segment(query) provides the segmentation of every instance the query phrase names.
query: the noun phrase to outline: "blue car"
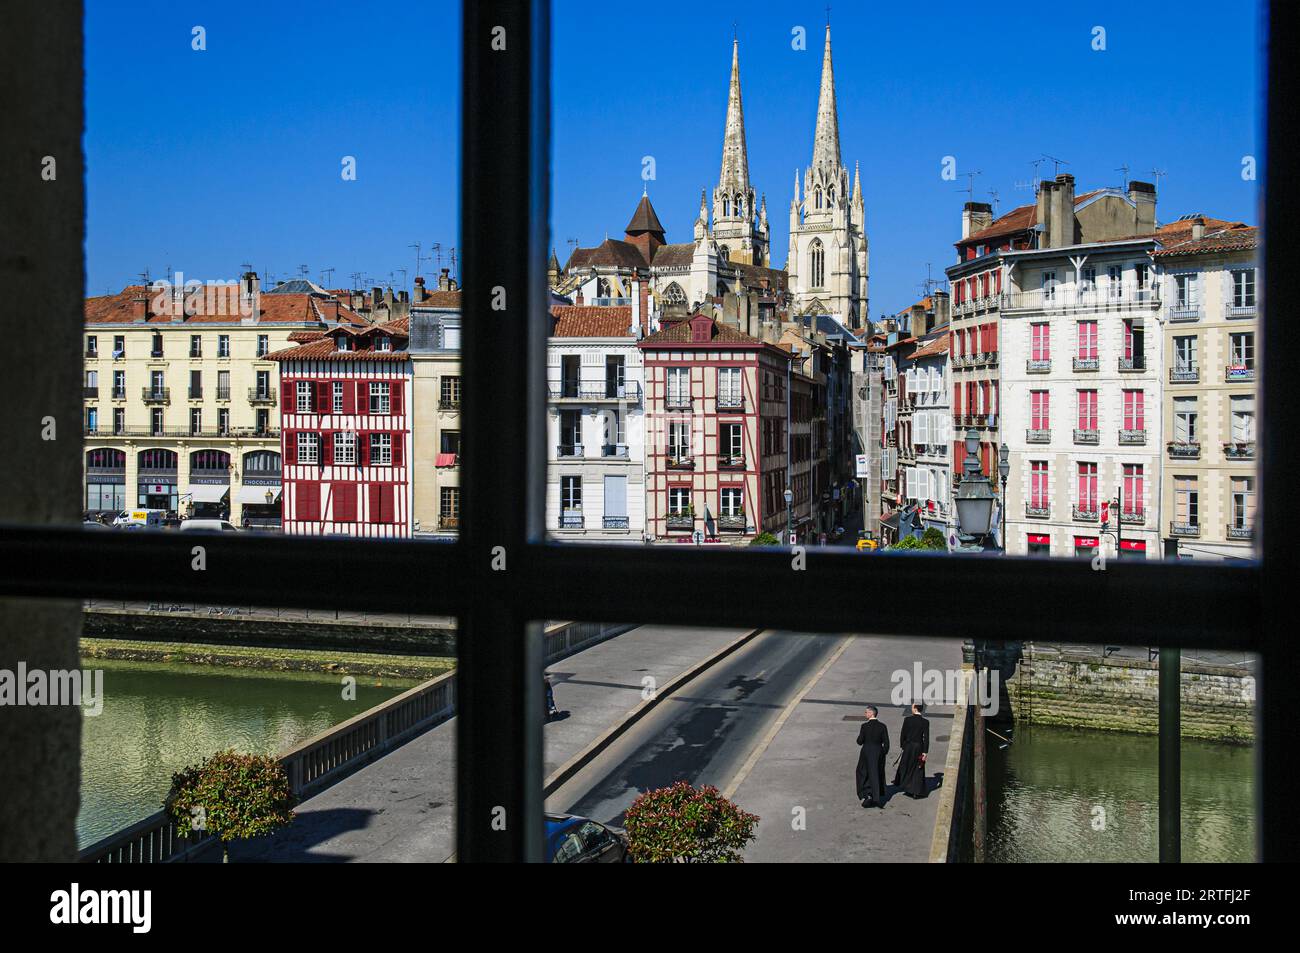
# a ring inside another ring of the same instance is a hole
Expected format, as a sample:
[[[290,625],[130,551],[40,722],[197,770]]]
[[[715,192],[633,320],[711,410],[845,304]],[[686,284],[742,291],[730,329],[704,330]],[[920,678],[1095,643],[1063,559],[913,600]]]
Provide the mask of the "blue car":
[[[585,818],[571,815],[547,814],[545,818],[545,861],[551,863],[608,863],[629,862],[626,831]]]

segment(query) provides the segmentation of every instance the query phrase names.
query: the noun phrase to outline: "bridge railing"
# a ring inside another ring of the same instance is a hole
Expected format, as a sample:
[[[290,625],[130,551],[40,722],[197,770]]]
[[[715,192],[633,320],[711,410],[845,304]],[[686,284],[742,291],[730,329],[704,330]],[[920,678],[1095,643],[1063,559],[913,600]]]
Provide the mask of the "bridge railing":
[[[456,706],[456,675],[453,671],[414,687],[281,753],[278,757],[298,798],[309,797],[424,731],[454,717]],[[166,811],[160,811],[79,851],[79,861],[94,863],[156,863],[198,859],[217,844],[211,835],[194,838],[184,837]],[[547,625],[543,633],[546,664],[634,627],[624,624],[566,622]]]

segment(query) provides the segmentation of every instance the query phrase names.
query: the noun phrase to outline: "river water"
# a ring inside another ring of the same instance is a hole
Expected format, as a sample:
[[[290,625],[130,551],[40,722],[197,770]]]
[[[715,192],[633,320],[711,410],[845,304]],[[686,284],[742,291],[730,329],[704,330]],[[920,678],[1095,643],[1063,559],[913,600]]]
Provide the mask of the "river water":
[[[92,660],[86,667],[104,670],[104,704],[102,714],[83,718],[82,801],[76,829],[82,848],[158,810],[168,790],[172,773],[223,748],[233,747],[244,752],[275,754],[374,706],[418,683],[412,680],[357,676],[356,700],[344,700],[342,677],[323,673],[290,673],[178,664]]]
[[[1155,736],[1081,730],[1038,725],[1017,725],[1012,745],[1000,751],[998,739],[988,735],[988,816],[987,859],[991,862],[1109,861],[1152,862],[1158,861],[1158,742]],[[1255,749],[1185,739],[1182,745],[1182,861],[1255,861]]]

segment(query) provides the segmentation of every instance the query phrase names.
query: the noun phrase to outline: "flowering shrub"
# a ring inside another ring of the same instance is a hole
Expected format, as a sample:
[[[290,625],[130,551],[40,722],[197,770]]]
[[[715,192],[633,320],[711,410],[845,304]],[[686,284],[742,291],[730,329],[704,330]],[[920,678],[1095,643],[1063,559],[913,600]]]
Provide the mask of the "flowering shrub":
[[[629,855],[636,862],[703,862],[742,863],[741,851],[754,837],[759,817],[745,812],[710,785],[696,789],[684,780],[670,787],[644,792],[626,812],[624,824],[629,840]]]
[[[163,807],[175,820],[182,834],[209,833],[219,837],[225,847],[231,840],[251,838],[272,833],[292,822],[295,801],[287,775],[277,760],[263,755],[243,754],[228,750],[214,754],[197,766],[190,766],[173,775],[172,786]]]
[[[749,545],[754,546],[774,546],[779,545],[780,541],[774,534],[765,531],[756,535],[750,542]]]

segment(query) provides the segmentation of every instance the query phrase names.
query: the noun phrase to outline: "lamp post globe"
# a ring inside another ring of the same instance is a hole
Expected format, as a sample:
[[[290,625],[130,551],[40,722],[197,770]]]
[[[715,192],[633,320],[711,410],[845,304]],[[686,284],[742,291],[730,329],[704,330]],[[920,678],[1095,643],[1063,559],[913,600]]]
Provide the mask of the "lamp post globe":
[[[963,465],[964,472],[955,495],[955,501],[960,531],[963,536],[974,538],[985,538],[990,531],[995,494],[988,478],[983,475],[977,453],[979,441],[977,432],[972,428],[967,431],[965,442],[967,455]]]

